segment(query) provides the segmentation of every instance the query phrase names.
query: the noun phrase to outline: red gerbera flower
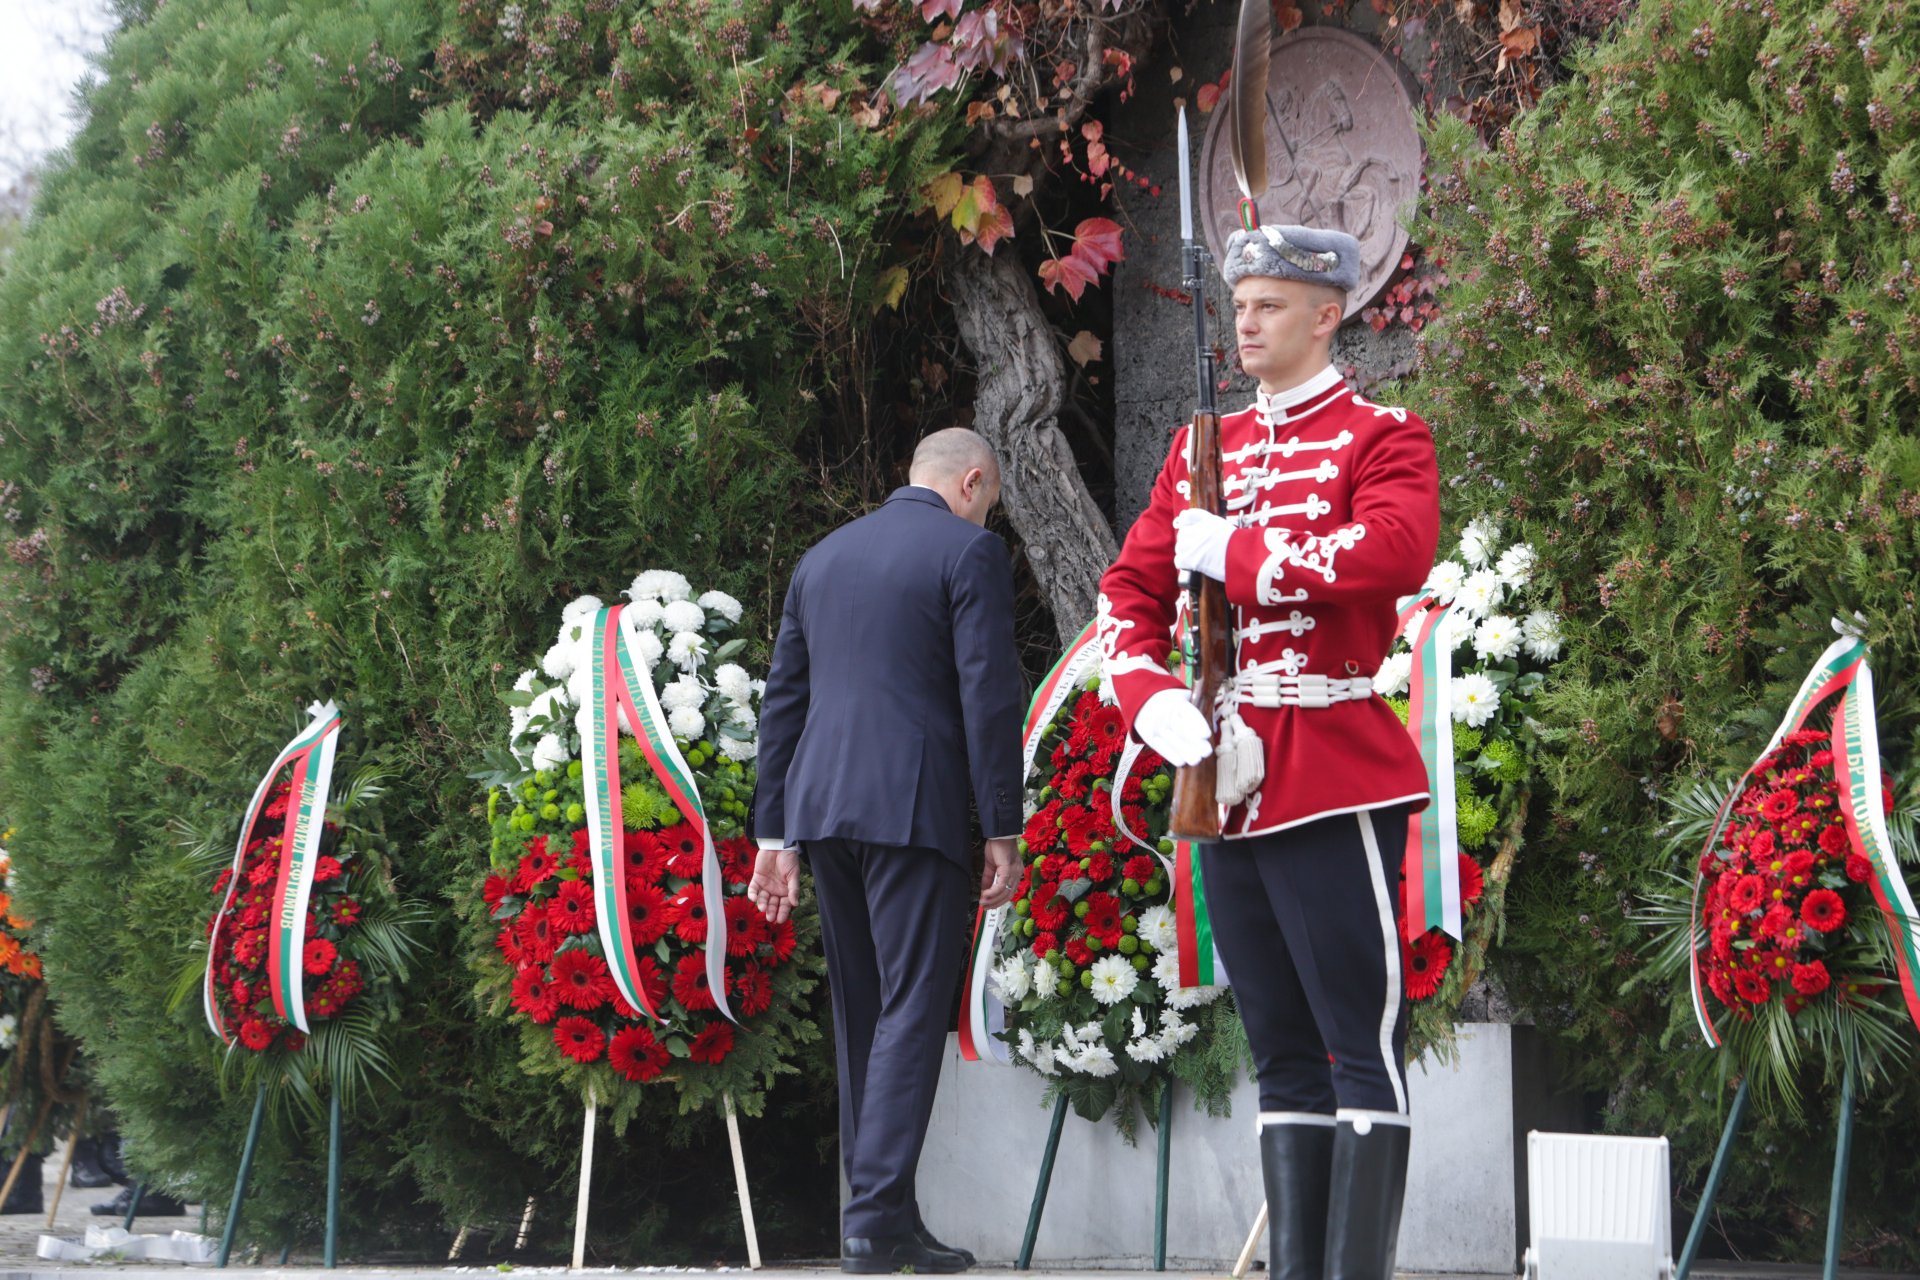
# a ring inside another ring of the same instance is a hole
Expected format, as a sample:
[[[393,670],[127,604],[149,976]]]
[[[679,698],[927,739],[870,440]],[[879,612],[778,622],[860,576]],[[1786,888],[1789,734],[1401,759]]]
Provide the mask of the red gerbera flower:
[[[510,966],[518,968],[523,961],[525,954],[520,942],[517,930],[511,921],[500,929],[496,937],[496,946]]]
[[[214,897],[222,896],[228,885],[232,880],[234,872],[230,867],[221,871],[217,877],[212,890]]]
[[[262,811],[262,815],[267,818],[284,818],[289,806],[291,783],[282,783],[272,794],[271,798]]]
[[[512,1002],[514,1007],[524,1013],[536,1024],[547,1024],[557,1015],[559,1008],[559,996],[543,967],[535,965],[521,970],[514,978]]]
[[[249,986],[243,981],[236,979],[231,982],[229,989],[229,998],[236,1007],[244,1008],[253,1004],[256,998]]]
[[[315,938],[306,943],[303,951],[302,962],[304,972],[309,975],[318,976],[327,973],[332,967],[337,957],[337,951],[333,943],[325,939]]]
[[[361,913],[361,904],[354,898],[343,896],[333,902],[331,910],[332,917],[335,924],[344,927],[351,926],[357,922]]]
[[[766,1010],[771,1004],[771,980],[765,971],[751,964],[742,966],[732,979],[732,986],[740,1016],[753,1017]]]
[[[639,957],[636,968],[638,980],[643,995],[656,1011],[661,1010],[667,1001],[669,990],[666,976],[651,955]]]
[[[1803,849],[1795,849],[1786,856],[1785,875],[1786,882],[1797,888],[1803,888],[1810,884],[1815,860],[1811,852]]]
[[[239,922],[242,927],[251,929],[259,928],[265,924],[267,912],[266,904],[259,902],[254,902],[244,907],[239,915]]]
[[[704,859],[704,844],[695,828],[689,823],[683,822],[660,832],[659,838],[668,855],[666,867],[669,874],[686,879],[698,877],[702,871]]]
[[[1030,900],[1030,915],[1039,930],[1055,931],[1065,925],[1070,915],[1070,904],[1058,894],[1056,885],[1049,882],[1042,882]]]
[[[629,1026],[618,1031],[611,1040],[607,1054],[610,1065],[622,1076],[630,1081],[643,1082],[661,1075],[670,1060],[669,1052],[646,1026]]]
[[[1791,817],[1799,808],[1799,797],[1793,790],[1782,788],[1769,793],[1762,801],[1760,807],[1760,814],[1771,822],[1780,823]]]
[[[1724,968],[1715,968],[1708,975],[1709,988],[1722,1004],[1731,1006],[1735,999],[1732,979]]]
[[[264,957],[267,947],[266,932],[262,929],[245,931],[235,939],[232,949],[232,956],[235,963],[241,967],[250,969],[258,966]]]
[[[696,882],[682,889],[675,897],[671,905],[674,931],[678,937],[684,941],[697,944],[705,941],[708,931],[704,893],[702,887]]]
[[[1803,920],[1812,928],[1823,933],[1830,933],[1842,926],[1847,918],[1847,912],[1841,897],[1832,890],[1822,888],[1809,893],[1802,905],[1801,914]]]
[[[1740,877],[1729,894],[1729,904],[1736,910],[1744,914],[1758,909],[1765,896],[1765,884],[1760,876],[1749,874]]]
[[[716,1003],[707,978],[704,955],[696,953],[683,957],[676,966],[672,985],[674,996],[685,1009],[692,1011],[716,1008]]]
[[[277,865],[272,859],[258,859],[246,871],[247,883],[254,886],[264,886],[274,879],[278,870]]]
[[[258,1018],[248,1018],[241,1023],[238,1034],[241,1041],[249,1050],[264,1051],[272,1044],[275,1032],[266,1022]]]
[[[517,922],[521,944],[528,957],[537,962],[545,962],[553,957],[561,937],[544,906],[536,904],[525,907]]]
[[[636,885],[630,881],[628,887],[628,914],[636,944],[650,946],[664,936],[673,925],[673,913],[662,890],[650,884]]]
[[[616,991],[605,961],[583,948],[573,947],[555,954],[552,963],[553,986],[558,1000],[577,1009],[592,1010],[607,1002]]]
[[[591,1020],[576,1015],[560,1019],[554,1026],[554,1039],[563,1054],[581,1063],[590,1063],[599,1059],[605,1047],[606,1039],[604,1034]]]
[[[547,906],[547,914],[556,930],[564,934],[581,934],[592,930],[597,922],[592,886],[584,880],[563,881]]]
[[[1057,802],[1050,802],[1036,811],[1028,820],[1023,833],[1030,855],[1042,855],[1050,852],[1058,841],[1059,831],[1057,824],[1060,806]]]
[[[625,836],[623,846],[629,876],[638,875],[649,883],[657,883],[666,869],[669,853],[656,832],[627,832]]]
[[[1813,996],[1825,991],[1830,984],[1830,975],[1823,962],[1817,959],[1808,963],[1794,965],[1792,971],[1792,985],[1794,990],[1804,996]]]
[[[1094,935],[1103,937],[1120,928],[1120,909],[1118,900],[1110,893],[1097,892],[1087,895],[1088,911],[1084,919],[1087,930]]]
[[[556,870],[556,858],[549,852],[547,836],[537,836],[526,844],[526,852],[521,859],[514,882],[517,890],[523,893],[550,878]]]
[[[571,835],[570,855],[586,853],[590,856],[591,844],[591,831],[584,827],[575,830]]]
[[[1873,876],[1873,866],[1871,860],[1861,854],[1849,854],[1845,862],[1845,872],[1850,881],[1863,884]]]
[[[1460,900],[1463,906],[1470,906],[1479,902],[1484,895],[1484,875],[1478,863],[1469,855],[1462,853],[1459,857]]]
[[[771,946],[773,958],[776,963],[784,963],[792,957],[797,945],[797,937],[792,919],[788,919],[777,923],[767,925],[767,942]]]
[[[744,895],[725,898],[724,910],[727,933],[726,948],[728,956],[745,956],[753,954],[757,947],[758,937],[754,922],[765,918]]]
[[[315,860],[313,871],[313,883],[325,883],[340,878],[343,874],[342,862],[333,857],[324,855]]]
[[[689,1046],[689,1057],[693,1062],[706,1064],[717,1064],[724,1060],[733,1048],[733,1037],[731,1027],[723,1021],[717,1021],[710,1024],[696,1036]]]
[[[1410,945],[1403,943],[1404,981],[1408,998],[1415,1000],[1429,998],[1437,992],[1452,958],[1452,949],[1444,934],[1437,930],[1429,930]]]
[[[1765,1003],[1769,997],[1770,988],[1765,978],[1751,970],[1742,968],[1735,971],[1733,978],[1735,988],[1742,999],[1754,1004]]]

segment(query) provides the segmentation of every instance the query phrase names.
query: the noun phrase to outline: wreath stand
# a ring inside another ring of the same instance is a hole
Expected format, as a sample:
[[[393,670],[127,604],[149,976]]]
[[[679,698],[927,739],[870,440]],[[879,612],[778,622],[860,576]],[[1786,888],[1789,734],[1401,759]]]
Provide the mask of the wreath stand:
[[[261,1085],[257,1092],[215,1265],[221,1269],[228,1266],[264,1119],[267,1094],[267,1086]],[[337,1242],[341,1172],[341,1134],[342,1110],[337,1088],[330,1096],[328,1134],[328,1166],[323,1267],[330,1269],[337,1267]],[[130,1231],[146,1186],[144,1182],[136,1184],[123,1227]],[[292,1248],[290,1242],[283,1248],[281,1259],[283,1264]]]
[[[1855,1075],[1851,1064],[1845,1069],[1837,1117],[1836,1145],[1830,1194],[1829,1219],[1822,1275],[1823,1280],[1836,1280],[1838,1274],[1855,1106]],[[1721,1187],[1737,1133],[1743,1121],[1749,1096],[1749,1083],[1744,1077],[1734,1097],[1696,1214],[1675,1272],[1675,1280],[1687,1280],[1698,1254],[1715,1199]]]
[[[1170,1076],[1163,1085],[1159,1106],[1157,1141],[1154,1252],[1154,1271],[1166,1271],[1166,1242],[1169,1190],[1170,1141],[1173,1113],[1172,1101],[1174,1082]],[[1023,1271],[1030,1268],[1065,1122],[1068,1101],[1063,1091],[1056,1101],[1016,1268]]]
[[[585,1107],[579,1181],[577,1193],[574,1238],[570,1269],[577,1272],[584,1269],[598,1097],[589,1089]],[[730,1092],[723,1095],[723,1104],[738,1198],[748,1253],[749,1270],[760,1270],[762,1262],[746,1176],[743,1147],[733,1098]],[[528,1220],[532,1211],[531,1199],[528,1205]],[[526,1226],[523,1222],[522,1243]]]

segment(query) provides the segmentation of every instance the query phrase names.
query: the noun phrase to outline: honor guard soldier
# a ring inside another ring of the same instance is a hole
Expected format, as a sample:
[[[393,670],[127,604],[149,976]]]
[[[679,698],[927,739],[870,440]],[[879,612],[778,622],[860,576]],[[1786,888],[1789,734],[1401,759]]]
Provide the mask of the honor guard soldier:
[[[1270,1270],[1277,1280],[1391,1280],[1410,1138],[1404,1059],[1407,1019],[1397,907],[1409,816],[1429,801],[1425,769],[1407,729],[1370,684],[1396,633],[1396,600],[1420,590],[1434,560],[1439,528],[1437,460],[1429,428],[1417,415],[1357,395],[1330,364],[1330,345],[1359,272],[1359,243],[1345,232],[1292,226],[1237,231],[1224,254],[1241,364],[1260,383],[1256,403],[1219,424],[1224,516],[1190,506],[1189,428],[1177,432],[1148,504],[1102,581],[1098,625],[1107,671],[1132,732],[1177,766],[1197,763],[1214,749],[1209,725],[1165,660],[1189,571],[1221,581],[1233,618],[1231,678],[1219,699],[1222,841],[1201,846],[1202,878],[1216,945],[1229,973],[1256,1063],[1260,1100],[1259,1133],[1270,1220]]]

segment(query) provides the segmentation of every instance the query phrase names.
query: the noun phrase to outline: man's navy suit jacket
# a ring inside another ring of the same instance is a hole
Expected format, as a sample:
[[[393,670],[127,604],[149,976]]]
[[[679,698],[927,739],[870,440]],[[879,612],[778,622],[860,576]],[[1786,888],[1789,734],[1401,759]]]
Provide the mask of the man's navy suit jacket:
[[[753,833],[793,845],[830,838],[936,849],[965,866],[970,860],[968,797],[970,784],[985,836],[1009,836],[1023,829],[1020,729],[1022,683],[1013,631],[1013,583],[1009,553],[1001,538],[952,513],[938,492],[909,485],[895,491],[881,508],[828,534],[801,559],[789,586],[762,707]]]

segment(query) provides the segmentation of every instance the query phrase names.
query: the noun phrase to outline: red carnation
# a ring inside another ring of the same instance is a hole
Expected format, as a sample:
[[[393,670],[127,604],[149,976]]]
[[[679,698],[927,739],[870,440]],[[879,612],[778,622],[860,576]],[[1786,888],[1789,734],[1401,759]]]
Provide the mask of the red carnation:
[[[1845,873],[1850,880],[1856,883],[1864,883],[1873,876],[1873,866],[1871,860],[1865,856],[1857,853],[1848,855],[1845,862]]]
[[[241,1023],[238,1034],[243,1044],[249,1049],[256,1051],[264,1051],[272,1044],[275,1032],[265,1021],[258,1018],[248,1018]]]
[[[716,1008],[716,1003],[707,978],[704,955],[695,953],[685,956],[676,965],[672,986],[674,996],[685,1009],[692,1011]]]
[[[561,938],[545,907],[535,904],[524,909],[517,922],[521,944],[529,958],[537,962],[544,962],[552,958]]]
[[[1032,951],[1035,956],[1043,959],[1059,949],[1059,943],[1055,933],[1043,930],[1037,933],[1032,944]]]
[[[1809,893],[1802,905],[1801,916],[1810,927],[1822,933],[1829,933],[1841,927],[1847,919],[1846,909],[1840,896],[1832,890],[1822,888]]]
[[[261,928],[266,923],[267,909],[265,903],[257,901],[243,907],[239,915],[239,922],[242,927],[250,929]]]
[[[1452,957],[1452,949],[1444,934],[1437,930],[1430,930],[1409,945],[1403,943],[1403,952],[1406,993],[1411,1000],[1428,999],[1438,991]]]
[[[1734,971],[1733,980],[1740,997],[1751,1003],[1758,1004],[1767,1002],[1770,989],[1766,979],[1754,971],[1745,968]]]
[[[342,927],[352,926],[358,921],[362,909],[360,903],[354,898],[342,896],[332,904],[331,913],[334,923]]]
[[[605,961],[583,948],[575,947],[555,954],[552,963],[553,988],[559,1000],[577,1009],[592,1010],[605,1003],[616,991]]]
[[[1814,996],[1827,989],[1830,984],[1830,976],[1823,962],[1817,959],[1808,963],[1794,965],[1792,971],[1792,985],[1794,990],[1804,996]]]
[[[520,861],[514,883],[517,890],[523,893],[550,878],[556,870],[556,860],[548,850],[548,842],[546,836],[539,836],[526,844],[526,852]]]
[[[1750,874],[1741,876],[1729,895],[1729,903],[1736,910],[1744,914],[1758,909],[1764,897],[1765,889],[1764,882],[1760,876]]]
[[[1849,843],[1845,829],[1842,825],[1834,824],[1823,828],[1819,834],[1817,842],[1821,852],[1831,856],[1837,856],[1846,851]]]
[[[1086,873],[1094,883],[1105,884],[1114,878],[1114,866],[1112,858],[1106,853],[1091,855]]]
[[[533,966],[521,970],[515,977],[513,985],[512,1005],[538,1024],[547,1024],[558,1014],[559,998],[556,989],[543,968]]]
[[[745,896],[733,896],[725,899],[724,912],[727,931],[726,948],[728,956],[745,956],[753,954],[757,947],[758,939],[755,923],[765,918]]]
[[[731,1028],[726,1022],[716,1021],[700,1032],[689,1045],[689,1057],[694,1063],[717,1064],[724,1060],[733,1048],[733,1037]]]
[[[313,867],[313,883],[326,883],[343,876],[343,868],[340,861],[330,856],[323,855],[316,860]]]
[[[1744,851],[1757,863],[1771,859],[1776,851],[1777,837],[1771,829],[1762,828],[1751,833],[1744,842]]]
[[[557,932],[570,935],[585,933],[593,929],[597,921],[592,886],[584,880],[563,881],[547,906],[547,914]]]
[[[1129,858],[1123,867],[1123,878],[1130,879],[1142,884],[1151,879],[1159,869],[1158,863],[1153,858],[1143,855],[1139,855]]]
[[[708,932],[704,892],[697,882],[682,889],[672,901],[673,925],[674,932],[681,940],[696,944],[704,942]]]
[[[1068,940],[1065,945],[1065,953],[1068,959],[1077,967],[1085,967],[1091,963],[1093,954],[1082,939],[1074,938]]]
[[[670,1054],[658,1041],[651,1030],[644,1026],[628,1026],[614,1035],[608,1048],[608,1060],[613,1069],[626,1079],[636,1082],[643,1082],[661,1075],[670,1060]]]
[[[327,973],[332,967],[337,957],[337,950],[333,943],[325,939],[315,938],[306,943],[303,951],[302,962],[304,972],[309,975],[318,976]]]
[[[576,1015],[560,1019],[554,1026],[554,1039],[563,1054],[581,1063],[590,1063],[600,1059],[607,1040],[602,1032],[591,1020]]]
[[[231,1001],[235,1006],[244,1008],[254,1003],[256,997],[248,985],[243,981],[236,979],[231,982],[229,989],[229,996]]]
[[[1471,856],[1461,853],[1459,857],[1460,900],[1463,906],[1472,906],[1480,901],[1484,893],[1484,876],[1481,868]]]
[[[1771,822],[1778,823],[1784,822],[1799,809],[1799,796],[1790,789],[1781,788],[1772,792],[1760,803],[1760,814]]]
[[[732,985],[739,1013],[744,1017],[753,1017],[765,1011],[771,1004],[771,980],[765,971],[754,965],[744,965],[733,979]]]
[[[627,906],[634,939],[637,945],[650,946],[666,935],[673,923],[673,913],[662,890],[650,884],[637,885],[629,881]]]
[[[668,855],[666,867],[669,874],[686,879],[697,878],[701,873],[704,861],[704,844],[698,832],[690,823],[683,822],[660,832],[659,838]]]

